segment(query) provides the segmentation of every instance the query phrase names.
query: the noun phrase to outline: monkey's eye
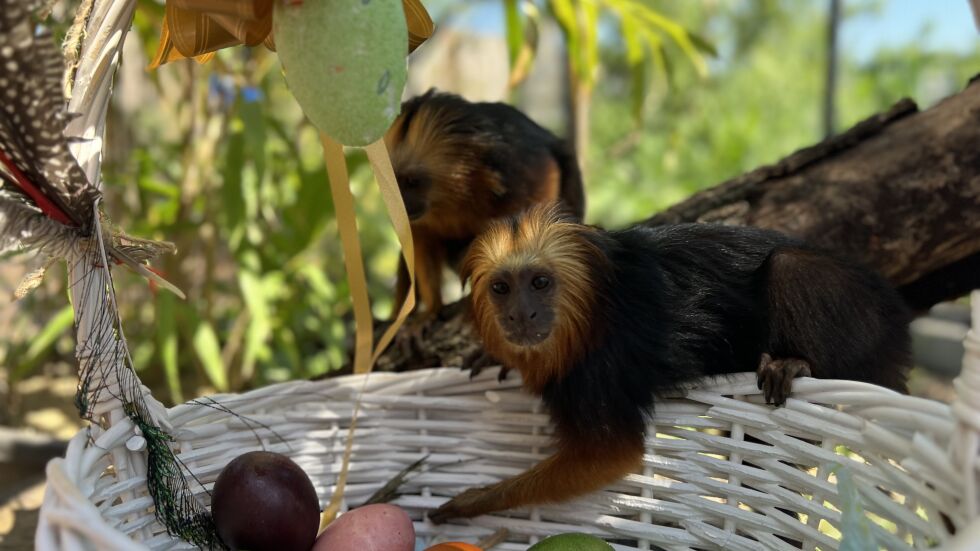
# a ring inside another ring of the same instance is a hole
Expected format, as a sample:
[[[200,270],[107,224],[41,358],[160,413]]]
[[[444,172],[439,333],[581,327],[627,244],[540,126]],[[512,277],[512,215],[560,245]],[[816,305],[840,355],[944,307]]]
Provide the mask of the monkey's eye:
[[[540,275],[534,278],[531,283],[532,287],[537,290],[541,290],[549,286],[551,282],[550,278],[546,276]]]
[[[499,295],[503,295],[508,293],[510,289],[508,284],[504,282],[499,281],[491,284],[491,290],[495,293]]]

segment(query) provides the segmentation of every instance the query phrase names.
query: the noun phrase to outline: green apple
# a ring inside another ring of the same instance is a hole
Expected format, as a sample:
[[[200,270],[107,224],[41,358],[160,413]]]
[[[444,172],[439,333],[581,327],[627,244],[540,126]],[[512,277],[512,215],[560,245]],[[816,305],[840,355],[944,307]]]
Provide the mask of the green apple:
[[[549,537],[539,542],[528,549],[528,551],[613,551],[612,546],[597,537],[578,533],[571,533],[567,534],[561,534]]]

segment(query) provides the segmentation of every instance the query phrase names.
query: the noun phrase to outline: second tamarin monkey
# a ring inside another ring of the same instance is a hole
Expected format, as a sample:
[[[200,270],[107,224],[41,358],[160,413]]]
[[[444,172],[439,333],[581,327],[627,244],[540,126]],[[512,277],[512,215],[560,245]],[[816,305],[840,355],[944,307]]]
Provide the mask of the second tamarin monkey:
[[[768,402],[783,403],[796,376],[862,380],[904,392],[909,355],[908,313],[899,295],[876,273],[818,250],[782,234],[761,229],[703,224],[640,227],[612,232],[565,221],[553,210],[538,208],[521,217],[495,224],[472,245],[460,274],[472,283],[471,305],[476,327],[488,352],[508,367],[520,371],[525,389],[542,397],[554,422],[555,453],[521,475],[492,486],[464,491],[429,516],[435,522],[539,503],[563,501],[602,488],[641,465],[647,416],[654,408],[655,396],[706,375],[756,371]]]
[[[442,275],[445,265],[455,268],[471,241],[494,220],[516,214],[536,204],[559,202],[567,215],[580,220],[584,213],[585,201],[580,172],[575,154],[568,144],[534,122],[517,109],[504,103],[472,103],[456,95],[431,91],[404,102],[401,113],[385,136],[397,181],[410,219],[416,254],[415,267],[420,301],[430,316],[442,306]],[[406,265],[400,263],[394,312],[398,311],[408,289]]]

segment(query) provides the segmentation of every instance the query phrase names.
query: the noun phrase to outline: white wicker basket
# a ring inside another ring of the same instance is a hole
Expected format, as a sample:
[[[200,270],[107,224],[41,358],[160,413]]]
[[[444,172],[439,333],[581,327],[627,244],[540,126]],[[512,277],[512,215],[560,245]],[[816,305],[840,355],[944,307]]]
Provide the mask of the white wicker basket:
[[[205,486],[194,488],[206,505],[208,489],[225,463],[248,450],[265,449],[289,454],[307,471],[325,502],[333,493],[356,394],[364,389],[346,496],[349,504],[358,504],[403,467],[425,455],[436,468],[411,479],[397,503],[412,513],[418,533],[427,543],[445,539],[474,540],[504,526],[509,530],[508,541],[494,548],[520,550],[539,538],[556,532],[583,531],[606,537],[620,549],[799,549],[779,537],[802,542],[802,549],[838,549],[832,530],[863,516],[842,514],[843,498],[856,493],[881,547],[896,550],[944,545],[948,550],[980,549],[978,514],[978,439],[980,428],[980,328],[976,327],[967,339],[967,354],[953,407],[854,382],[798,380],[786,408],[764,406],[751,373],[703,383],[685,396],[661,400],[649,431],[643,470],[604,490],[571,503],[497,515],[436,527],[424,520],[424,512],[467,487],[486,484],[521,471],[547,455],[549,425],[538,401],[520,392],[515,375],[501,386],[490,371],[472,381],[456,368],[348,377],[318,382],[293,382],[163,410],[143,387],[150,417],[175,435],[177,456]],[[114,397],[92,405],[99,423],[73,437],[65,457],[47,465],[48,485],[35,537],[40,551],[88,549],[111,550],[190,548],[169,536],[155,517],[146,484],[145,442]],[[94,0],[69,109],[82,115],[69,126],[74,152],[91,181],[98,182],[101,146],[111,78],[136,0]],[[108,357],[95,358],[80,344],[80,370],[108,375],[99,382],[115,386],[104,396],[141,392],[125,362],[124,346]],[[111,284],[105,271],[86,269],[86,251],[78,251],[69,262],[74,306],[99,306]],[[112,336],[112,326],[92,322],[93,307],[76,310],[79,343]],[[980,294],[974,293],[974,324],[980,323]],[[946,520],[958,529],[955,538],[948,535]],[[217,403],[233,410],[238,417],[213,406]],[[853,483],[836,485],[839,477]]]
[[[330,497],[340,465],[355,396],[364,388],[346,499],[356,506],[408,464],[426,455],[437,468],[411,479],[396,502],[412,514],[417,532],[427,543],[448,539],[473,541],[505,526],[511,534],[497,549],[522,550],[538,538],[563,531],[585,531],[610,540],[619,549],[797,549],[776,536],[803,542],[803,549],[837,549],[840,542],[830,535],[844,523],[834,465],[848,469],[879,546],[891,550],[929,548],[943,543],[950,549],[980,549],[977,535],[977,431],[980,426],[980,341],[975,328],[967,344],[970,353],[957,384],[958,398],[953,407],[856,382],[798,379],[793,396],[782,409],[763,405],[752,373],[703,383],[683,396],[661,400],[650,428],[643,470],[611,487],[572,503],[484,517],[436,527],[422,515],[459,491],[516,474],[547,455],[549,423],[538,401],[520,391],[516,379],[498,385],[493,370],[472,380],[455,368],[393,374],[379,373],[314,382],[289,382],[238,395],[214,396],[214,400],[251,419],[250,423],[202,403],[183,404],[168,411],[181,460],[209,487],[225,463],[243,452],[262,448],[288,454],[311,476],[323,501]],[[171,539],[155,518],[138,465],[138,438],[129,420],[123,420],[92,441],[84,430],[71,441],[66,458],[53,460],[48,467],[48,487],[37,536],[38,549],[137,549],[134,539],[152,550],[191,547]],[[940,512],[959,528],[958,540],[947,533]],[[123,469],[114,468],[120,455],[137,457]],[[974,295],[975,319],[980,319],[980,293]],[[746,435],[765,443],[746,442]]]

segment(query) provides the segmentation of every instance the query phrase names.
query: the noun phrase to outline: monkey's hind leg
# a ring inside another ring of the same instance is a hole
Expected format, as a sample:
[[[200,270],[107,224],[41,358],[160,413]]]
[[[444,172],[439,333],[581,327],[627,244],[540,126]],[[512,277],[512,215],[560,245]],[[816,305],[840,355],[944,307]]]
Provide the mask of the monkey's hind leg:
[[[396,284],[392,309],[388,319],[393,321],[396,318],[407,298],[410,280],[406,264],[404,258],[399,256],[396,278]]]
[[[762,267],[762,295],[766,299],[769,338],[762,350],[778,361],[794,358],[805,360],[811,376],[819,378],[845,379],[869,382],[904,392],[909,356],[908,315],[901,298],[881,276],[867,269],[814,250],[789,247],[774,250]],[[773,380],[773,384],[788,383],[800,370],[799,365],[787,365],[778,369],[793,371]]]
[[[766,402],[778,406],[783,405],[791,393],[793,379],[799,377],[808,377],[812,375],[809,364],[805,360],[794,358],[773,359],[769,354],[763,352],[757,372],[757,380],[758,388],[764,391]]]
[[[415,290],[418,304],[422,306],[417,316],[421,320],[428,321],[435,317],[443,306],[442,299],[442,270],[445,258],[444,244],[420,234],[413,233],[415,244]],[[394,303],[391,313],[389,317],[393,320],[397,315],[408,296],[410,280],[407,266],[403,258],[399,258]]]

